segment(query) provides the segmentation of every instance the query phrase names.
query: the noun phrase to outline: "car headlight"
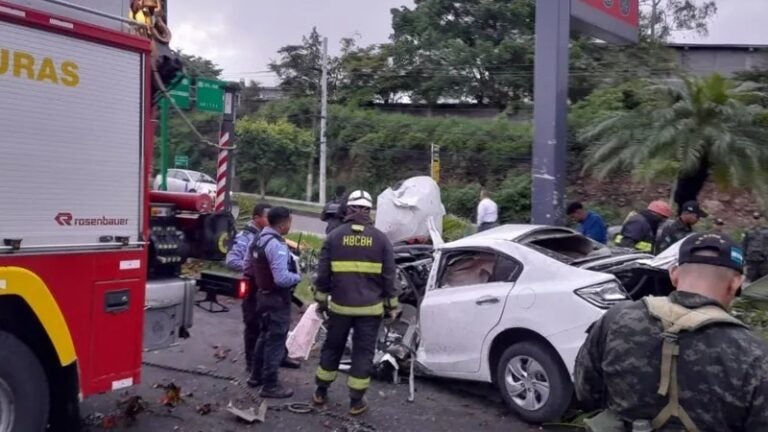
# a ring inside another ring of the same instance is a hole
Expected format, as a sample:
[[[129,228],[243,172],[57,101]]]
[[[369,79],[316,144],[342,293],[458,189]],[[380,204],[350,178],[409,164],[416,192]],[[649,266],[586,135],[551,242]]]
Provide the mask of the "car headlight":
[[[575,290],[574,293],[584,300],[601,309],[608,309],[619,302],[629,300],[629,296],[620,284],[616,281],[609,282],[600,284]]]

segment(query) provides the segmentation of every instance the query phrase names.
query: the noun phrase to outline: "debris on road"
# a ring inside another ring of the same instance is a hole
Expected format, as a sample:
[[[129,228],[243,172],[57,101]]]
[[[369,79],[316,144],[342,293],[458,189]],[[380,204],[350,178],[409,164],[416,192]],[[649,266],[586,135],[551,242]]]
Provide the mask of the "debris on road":
[[[230,348],[223,348],[221,349],[217,349],[214,354],[214,356],[217,360],[222,361],[228,358],[229,354],[230,354],[231,350]]]
[[[155,388],[160,388],[165,389],[165,393],[161,399],[160,402],[163,406],[174,407],[183,402],[183,399],[181,395],[181,388],[174,384],[175,383],[171,383],[167,385],[156,384]]]
[[[137,420],[138,415],[139,415],[147,410],[147,404],[141,396],[133,396],[118,403],[118,406],[126,405],[122,412],[122,416],[125,418],[126,422],[129,426],[134,424]]]
[[[203,416],[210,414],[213,410],[213,407],[211,403],[204,403],[206,404],[199,405],[196,409],[197,413]]]
[[[246,410],[242,410],[235,407],[231,401],[227,407],[227,411],[234,415],[240,419],[250,424],[257,422],[262,423],[266,422],[266,414],[268,407],[266,401],[262,401],[261,405],[259,406],[258,413],[252,407]]]

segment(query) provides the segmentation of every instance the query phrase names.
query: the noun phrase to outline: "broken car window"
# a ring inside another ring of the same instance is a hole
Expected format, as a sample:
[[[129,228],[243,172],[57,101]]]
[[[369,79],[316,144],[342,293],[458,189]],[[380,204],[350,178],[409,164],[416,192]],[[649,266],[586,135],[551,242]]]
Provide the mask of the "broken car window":
[[[487,252],[479,251],[457,251],[446,255],[444,260],[439,285],[440,289],[482,284],[493,282],[502,282],[513,281],[519,273],[520,264],[511,259]]]

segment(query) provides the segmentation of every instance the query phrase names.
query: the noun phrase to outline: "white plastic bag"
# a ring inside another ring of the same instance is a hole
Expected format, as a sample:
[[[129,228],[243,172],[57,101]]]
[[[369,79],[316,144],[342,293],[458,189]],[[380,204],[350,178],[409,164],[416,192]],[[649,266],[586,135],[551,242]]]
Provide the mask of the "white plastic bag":
[[[294,329],[289,335],[286,344],[289,358],[296,359],[301,358],[308,359],[312,348],[315,342],[318,333],[322,324],[322,320],[317,313],[317,304],[313,303],[307,309]]]
[[[427,176],[419,176],[410,178],[399,184],[396,189],[388,188],[378,196],[377,202],[375,226],[385,234],[394,243],[420,237],[429,238],[430,232],[427,221],[432,217],[437,232],[442,233],[442,219],[446,212],[441,201],[440,188],[434,180]]]

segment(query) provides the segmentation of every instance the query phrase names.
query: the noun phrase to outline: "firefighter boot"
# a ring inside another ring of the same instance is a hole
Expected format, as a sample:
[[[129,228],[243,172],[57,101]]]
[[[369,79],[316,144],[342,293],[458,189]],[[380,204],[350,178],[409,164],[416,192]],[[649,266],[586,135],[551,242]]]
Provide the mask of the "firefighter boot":
[[[358,416],[363,414],[368,411],[368,405],[365,398],[361,398],[357,399],[352,397],[350,404],[349,414],[352,416]]]
[[[328,386],[323,386],[321,385],[316,388],[316,390],[313,395],[313,399],[312,400],[314,405],[318,406],[322,406],[326,404],[328,399]]]

